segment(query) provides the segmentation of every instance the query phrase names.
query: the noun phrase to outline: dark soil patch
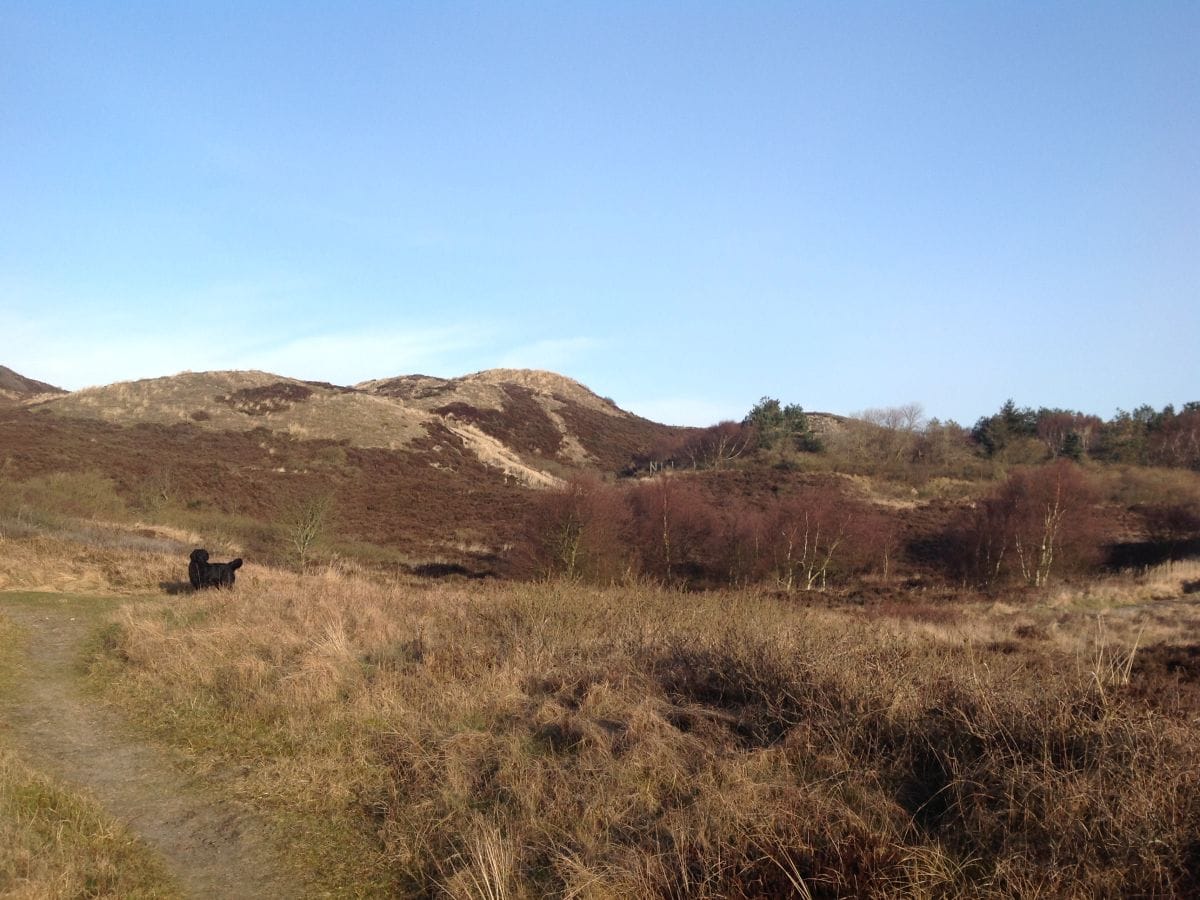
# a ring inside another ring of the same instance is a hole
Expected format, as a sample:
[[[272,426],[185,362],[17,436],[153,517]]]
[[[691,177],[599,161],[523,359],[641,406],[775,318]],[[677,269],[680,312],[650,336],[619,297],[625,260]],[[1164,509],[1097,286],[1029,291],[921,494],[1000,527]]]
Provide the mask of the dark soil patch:
[[[297,403],[305,401],[314,393],[312,389],[303,385],[287,382],[278,382],[266,386],[242,389],[214,398],[218,402],[224,404],[237,411],[252,416],[259,416],[288,409]]]
[[[1138,649],[1130,675],[1130,682],[1124,691],[1128,694],[1165,713],[1189,718],[1200,714],[1200,644],[1176,645],[1159,644]]]

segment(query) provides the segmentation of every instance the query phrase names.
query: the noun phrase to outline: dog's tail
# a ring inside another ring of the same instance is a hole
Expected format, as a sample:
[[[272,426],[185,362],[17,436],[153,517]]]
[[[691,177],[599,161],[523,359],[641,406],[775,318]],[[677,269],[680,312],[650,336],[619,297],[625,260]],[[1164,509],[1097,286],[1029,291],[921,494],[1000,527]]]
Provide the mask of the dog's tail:
[[[233,560],[228,564],[229,571],[233,571],[239,568],[243,565],[243,561],[241,558],[237,558]]]

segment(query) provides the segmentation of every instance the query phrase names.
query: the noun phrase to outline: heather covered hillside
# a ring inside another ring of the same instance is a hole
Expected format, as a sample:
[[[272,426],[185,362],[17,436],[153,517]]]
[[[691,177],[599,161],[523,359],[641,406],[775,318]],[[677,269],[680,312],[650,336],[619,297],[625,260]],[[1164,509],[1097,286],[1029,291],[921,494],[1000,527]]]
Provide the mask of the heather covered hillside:
[[[70,515],[138,518],[212,530],[260,558],[285,561],[295,550],[287,531],[314,509],[321,509],[320,553],[362,558],[383,567],[442,566],[478,574],[509,574],[526,569],[528,556],[518,544],[539,492],[560,486],[579,471],[614,473],[632,457],[679,430],[630,416],[571,380],[547,373],[500,370],[446,382],[414,376],[351,388],[302,381],[262,372],[191,373],[86,389],[57,397],[34,396],[0,414],[0,456],[6,477],[5,493],[10,510],[30,509],[47,503]],[[437,391],[408,390],[404,384],[435,382]]]
[[[917,403],[834,417],[765,397],[740,419],[702,428],[673,428],[633,416],[569,378],[549,372],[500,369],[449,379],[407,375],[343,387],[258,372],[188,373],[55,395],[36,393],[0,412],[4,510],[19,517],[36,510],[207,530],[259,559],[284,564],[344,557],[375,567],[526,578],[556,572],[604,582],[637,575],[692,588],[762,584],[789,590],[893,586],[906,579],[984,588],[1018,582],[1036,586],[1107,570],[1179,558],[1200,549],[1200,405],[1119,412],[1109,419],[1068,410],[1020,408],[1010,401],[969,428],[927,417]]]

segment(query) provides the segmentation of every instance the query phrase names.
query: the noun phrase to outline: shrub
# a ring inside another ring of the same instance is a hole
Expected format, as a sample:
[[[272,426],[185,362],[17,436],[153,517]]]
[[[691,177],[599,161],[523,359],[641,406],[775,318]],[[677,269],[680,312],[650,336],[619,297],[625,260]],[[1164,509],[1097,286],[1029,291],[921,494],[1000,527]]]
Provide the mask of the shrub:
[[[694,583],[702,581],[711,573],[709,553],[713,534],[719,530],[719,522],[714,509],[693,483],[681,478],[663,477],[636,485],[628,496],[632,525],[632,537],[640,571],[665,583]]]
[[[533,512],[529,533],[533,544],[535,569],[539,575],[560,575],[570,579],[582,578],[599,583],[617,581],[629,568],[627,547],[631,525],[629,512],[621,490],[594,477],[578,476],[567,482],[563,489],[544,492],[538,505]]]
[[[955,549],[947,560],[963,579],[990,587],[1014,580],[1034,586],[1045,586],[1053,573],[1085,567],[1098,562],[1103,534],[1094,492],[1080,466],[1065,459],[1044,467],[1015,469],[1001,486],[958,519],[947,542]]]
[[[795,496],[777,503],[771,511],[768,521],[768,551],[772,564],[771,569],[777,586],[783,590],[826,588],[831,577],[838,575],[855,549],[855,535],[856,517],[863,513],[859,505],[848,501],[832,488],[821,486],[806,489]]]
[[[802,407],[796,404],[782,406],[777,399],[765,396],[749,411],[742,424],[752,428],[757,436],[758,446],[763,449],[795,449],[807,451],[819,451],[820,443],[814,434]]]

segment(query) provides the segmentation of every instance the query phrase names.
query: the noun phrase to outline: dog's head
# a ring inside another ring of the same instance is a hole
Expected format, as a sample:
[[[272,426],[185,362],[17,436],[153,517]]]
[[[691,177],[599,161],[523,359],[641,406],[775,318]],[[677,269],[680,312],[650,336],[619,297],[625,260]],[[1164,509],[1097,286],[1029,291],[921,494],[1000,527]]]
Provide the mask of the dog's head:
[[[194,549],[191,554],[190,557],[191,562],[199,564],[206,564],[209,557],[208,552],[204,549]]]

